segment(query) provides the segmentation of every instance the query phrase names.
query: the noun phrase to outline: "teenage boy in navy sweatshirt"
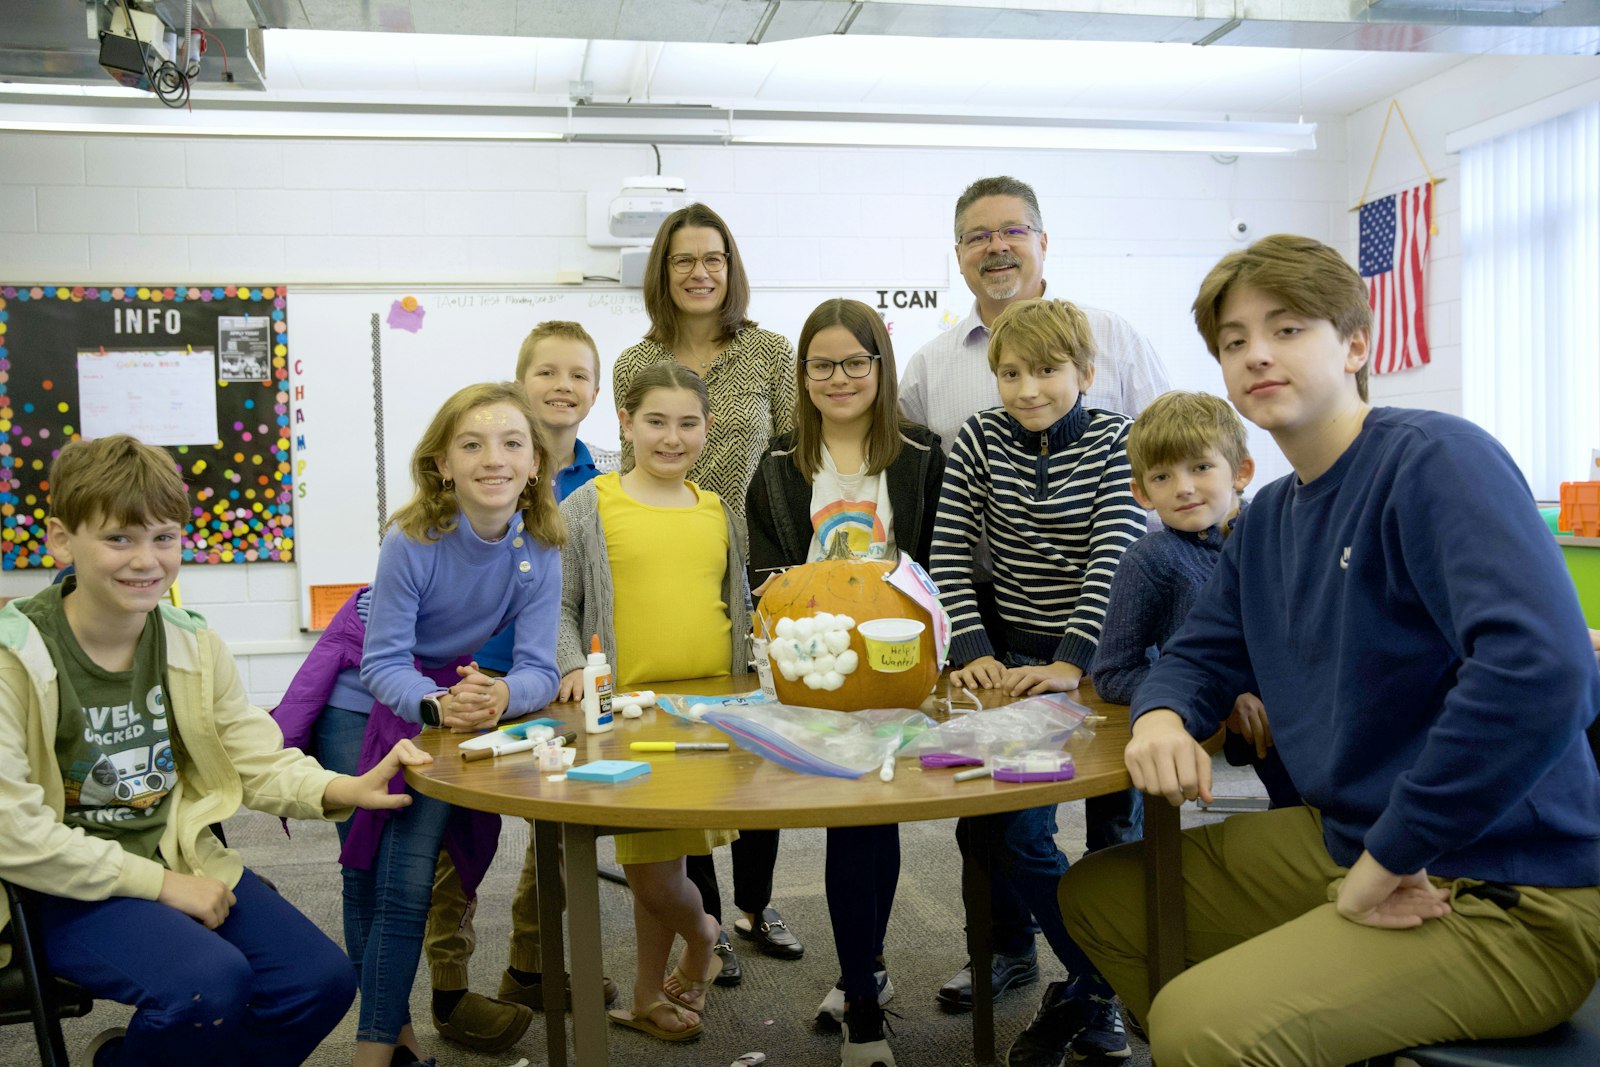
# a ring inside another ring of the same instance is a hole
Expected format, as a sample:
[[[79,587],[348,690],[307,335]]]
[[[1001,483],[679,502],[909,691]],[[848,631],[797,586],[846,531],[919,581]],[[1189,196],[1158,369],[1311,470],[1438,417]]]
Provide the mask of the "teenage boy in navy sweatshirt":
[[[1134,784],[1173,803],[1210,795],[1210,760],[1196,740],[1216,732],[1239,692],[1258,692],[1272,713],[1272,737],[1308,806],[1239,815],[1183,834],[1189,969],[1148,1003],[1141,857],[1129,846],[1090,856],[1062,879],[1060,898],[1068,929],[1150,1031],[1153,1060],[1167,1067],[1222,1064],[1345,1064],[1421,1043],[1534,1034],[1566,1018],[1591,991],[1600,968],[1600,775],[1585,732],[1600,708],[1600,679],[1571,582],[1518,468],[1492,436],[1445,413],[1368,406],[1366,382],[1371,323],[1364,283],[1334,250],[1307,238],[1277,235],[1224,258],[1205,279],[1193,308],[1197,324],[1242,415],[1271,432],[1295,471],[1261,490],[1225,545],[1212,579],[1136,694],[1127,762]]]

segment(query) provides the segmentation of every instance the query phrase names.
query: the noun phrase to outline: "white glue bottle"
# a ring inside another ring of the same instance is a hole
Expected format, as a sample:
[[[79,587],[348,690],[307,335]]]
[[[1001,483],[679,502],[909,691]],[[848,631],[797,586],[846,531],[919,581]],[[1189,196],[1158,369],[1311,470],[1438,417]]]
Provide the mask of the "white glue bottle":
[[[592,734],[608,732],[614,728],[612,701],[613,681],[611,668],[602,649],[599,637],[596,633],[591,640],[591,649],[583,674],[583,686],[582,705],[586,732]]]

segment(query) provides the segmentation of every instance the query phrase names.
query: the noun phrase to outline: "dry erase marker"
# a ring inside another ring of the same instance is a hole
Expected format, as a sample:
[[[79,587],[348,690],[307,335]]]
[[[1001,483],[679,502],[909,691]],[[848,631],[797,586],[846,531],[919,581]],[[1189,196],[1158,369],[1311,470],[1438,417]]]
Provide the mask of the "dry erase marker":
[[[555,737],[537,740],[529,739],[511,742],[502,745],[472,749],[459,749],[461,757],[464,761],[474,761],[532,750],[547,745],[555,745],[558,741],[565,745],[573,743],[578,736],[574,731]]]
[[[632,751],[649,752],[702,751],[729,751],[729,744],[725,742],[703,743],[694,743],[663,741],[637,741],[629,744]]]

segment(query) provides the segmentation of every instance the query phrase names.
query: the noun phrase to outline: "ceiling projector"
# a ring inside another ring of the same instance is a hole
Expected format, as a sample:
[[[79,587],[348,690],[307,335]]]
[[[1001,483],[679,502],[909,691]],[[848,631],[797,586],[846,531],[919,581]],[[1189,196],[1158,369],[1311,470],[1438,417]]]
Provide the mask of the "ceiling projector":
[[[631,241],[640,240],[648,242],[654,238],[663,220],[671,213],[690,204],[692,199],[686,194],[686,183],[683,178],[655,175],[624,178],[622,189],[609,203],[607,228],[610,236]]]

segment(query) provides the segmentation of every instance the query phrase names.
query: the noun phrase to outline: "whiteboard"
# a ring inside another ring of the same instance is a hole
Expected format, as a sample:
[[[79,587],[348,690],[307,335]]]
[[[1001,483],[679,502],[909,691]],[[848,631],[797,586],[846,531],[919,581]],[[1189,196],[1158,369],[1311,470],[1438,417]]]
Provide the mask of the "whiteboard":
[[[557,289],[521,287],[298,286],[288,292],[288,318],[294,337],[291,383],[295,501],[295,554],[299,567],[302,620],[310,620],[310,587],[372,580],[384,521],[412,496],[408,464],[417,439],[444,399],[463,385],[512,377],[520,344],[535,324],[554,319],[578,321],[594,336],[603,364],[599,399],[579,430],[583,441],[609,449],[619,446],[619,430],[611,388],[611,368],[619,352],[642,339],[649,325],[640,290],[612,286]],[[971,296],[962,288],[954,304],[944,289],[887,287],[870,289],[792,288],[753,291],[749,315],[765,328],[795,340],[806,317],[824,299],[840,296],[861,300],[883,313],[900,363],[941,329],[949,329],[970,311]],[[423,314],[406,309],[408,296]]]

